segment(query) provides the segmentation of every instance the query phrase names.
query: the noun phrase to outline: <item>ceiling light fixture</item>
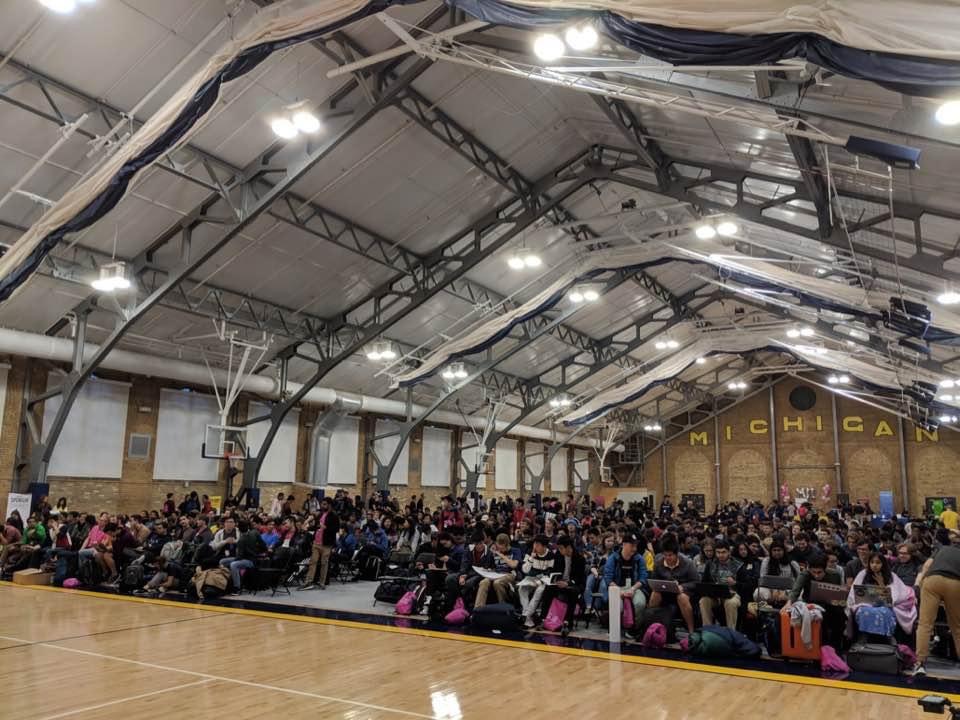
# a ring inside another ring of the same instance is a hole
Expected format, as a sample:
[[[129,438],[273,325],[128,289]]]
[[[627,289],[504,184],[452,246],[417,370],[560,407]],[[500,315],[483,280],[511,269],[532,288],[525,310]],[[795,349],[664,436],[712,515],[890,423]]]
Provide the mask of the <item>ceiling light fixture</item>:
[[[292,120],[286,117],[279,117],[271,120],[271,128],[276,136],[282,139],[288,140],[296,137],[300,133]]]
[[[100,292],[113,292],[121,290],[128,290],[131,286],[131,282],[127,276],[126,264],[121,261],[115,261],[101,266],[99,272],[99,276],[91,282],[91,286],[96,290]]]
[[[293,114],[291,121],[298,131],[307,134],[312,134],[318,132],[321,126],[321,122],[319,118],[311,112],[307,110],[300,110]]]
[[[701,365],[706,363],[706,358],[704,357],[697,357],[695,361],[696,364]]]
[[[569,408],[572,404],[572,400],[568,396],[564,395],[560,395],[550,399],[550,403],[551,407],[555,409],[564,408]]]
[[[655,348],[658,350],[675,349],[679,347],[679,343],[677,340],[668,337],[668,338],[662,340],[658,340],[655,344]]]
[[[717,233],[716,229],[712,225],[706,224],[696,226],[695,234],[698,239],[705,240],[713,239]]]
[[[937,399],[946,402],[951,402],[954,400],[954,396],[951,394],[942,394],[937,397]]]
[[[951,305],[960,303],[960,293],[953,291],[947,291],[936,297],[938,303],[942,305]]]
[[[732,381],[728,383],[728,389],[733,390],[743,390],[747,388],[747,383],[743,381]]]
[[[542,61],[551,62],[563,57],[566,49],[562,39],[555,34],[545,33],[537,36],[534,42],[533,47],[534,52]]]
[[[526,248],[520,248],[508,257],[507,262],[510,268],[518,271],[527,268],[539,268],[542,264],[542,260],[537,254]]]
[[[76,7],[76,0],[39,0],[41,5],[54,12],[62,14],[67,14],[73,12]]]
[[[955,381],[951,379],[944,379],[939,382],[939,387],[946,389],[952,389],[955,385]]]
[[[739,229],[737,224],[729,220],[720,222],[716,227],[716,230],[718,234],[725,237],[729,237],[735,235]]]
[[[827,379],[828,383],[832,385],[844,384],[848,384],[850,381],[850,377],[844,374],[837,376],[839,375],[831,374]]]
[[[598,33],[592,25],[587,24],[582,26],[573,26],[567,29],[565,35],[566,44],[573,50],[582,51],[592,49],[598,42]]]
[[[441,374],[441,377],[446,380],[462,380],[467,378],[469,374],[465,366],[462,362],[456,362],[448,365]]]
[[[567,296],[573,302],[578,304],[584,302],[594,302],[598,300],[601,294],[595,288],[589,287],[574,287]]]
[[[653,423],[647,424],[643,426],[644,431],[649,432],[658,432],[662,430],[661,425],[657,422]]]
[[[940,124],[950,126],[960,124],[960,100],[951,100],[943,103],[937,108],[935,115],[936,119]]]

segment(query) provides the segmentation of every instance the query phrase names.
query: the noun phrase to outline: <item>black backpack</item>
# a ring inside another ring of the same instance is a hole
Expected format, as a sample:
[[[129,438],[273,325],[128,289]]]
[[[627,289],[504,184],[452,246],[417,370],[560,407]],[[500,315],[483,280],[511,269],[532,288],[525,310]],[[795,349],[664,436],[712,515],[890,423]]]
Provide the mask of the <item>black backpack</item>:
[[[131,591],[139,589],[144,585],[144,570],[142,565],[136,565],[130,565],[123,570],[121,574],[121,580],[120,587],[122,591]]]
[[[416,578],[413,584],[410,579],[389,579],[381,582],[375,592],[374,597],[375,601],[393,604],[396,604],[404,594],[411,590],[413,585],[420,581]]]
[[[495,603],[475,609],[471,615],[470,622],[472,628],[503,632],[513,631],[519,628],[518,614],[515,607],[509,603]]]

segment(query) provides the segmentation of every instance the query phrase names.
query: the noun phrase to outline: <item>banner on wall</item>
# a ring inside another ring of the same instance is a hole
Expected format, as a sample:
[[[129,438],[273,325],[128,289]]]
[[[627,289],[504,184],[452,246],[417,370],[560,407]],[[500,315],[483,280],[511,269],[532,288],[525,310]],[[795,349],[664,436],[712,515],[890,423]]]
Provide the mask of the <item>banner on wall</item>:
[[[892,491],[881,491],[879,494],[879,514],[882,519],[886,520],[892,518],[894,514],[894,497]]]
[[[7,508],[3,518],[9,517],[15,509],[17,510],[24,521],[29,517],[32,503],[32,494],[9,493],[7,497]]]

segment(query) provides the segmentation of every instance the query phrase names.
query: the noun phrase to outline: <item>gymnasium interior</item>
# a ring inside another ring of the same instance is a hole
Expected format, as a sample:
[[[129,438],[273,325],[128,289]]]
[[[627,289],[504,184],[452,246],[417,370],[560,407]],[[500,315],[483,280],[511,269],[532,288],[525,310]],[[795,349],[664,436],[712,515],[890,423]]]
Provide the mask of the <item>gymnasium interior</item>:
[[[658,718],[805,718],[818,713],[897,718],[960,717],[960,144],[960,7],[950,0],[809,2],[780,0],[444,0],[0,0],[0,504],[0,717],[226,717],[260,711],[292,718],[468,718],[651,713]]]

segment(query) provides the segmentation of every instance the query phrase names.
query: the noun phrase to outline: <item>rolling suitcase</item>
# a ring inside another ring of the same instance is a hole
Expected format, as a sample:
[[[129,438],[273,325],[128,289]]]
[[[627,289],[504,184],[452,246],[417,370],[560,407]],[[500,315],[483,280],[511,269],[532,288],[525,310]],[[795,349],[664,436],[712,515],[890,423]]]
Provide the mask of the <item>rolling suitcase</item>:
[[[801,635],[801,627],[792,626],[790,620],[790,612],[786,610],[780,610],[781,655],[785,658],[797,660],[814,661],[820,661],[821,631],[821,622],[817,620],[812,622],[811,633],[812,644],[809,648],[803,643]]]

